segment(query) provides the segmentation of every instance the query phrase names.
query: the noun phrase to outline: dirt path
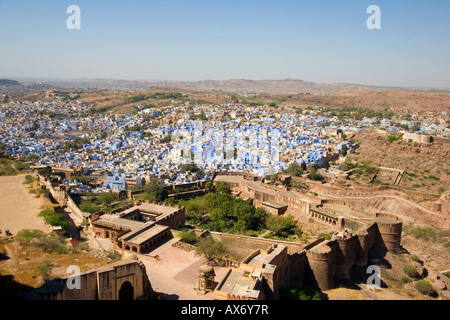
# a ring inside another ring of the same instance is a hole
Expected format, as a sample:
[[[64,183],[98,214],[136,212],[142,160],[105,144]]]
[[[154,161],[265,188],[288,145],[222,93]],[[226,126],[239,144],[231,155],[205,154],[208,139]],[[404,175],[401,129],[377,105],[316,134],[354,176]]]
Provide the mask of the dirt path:
[[[33,195],[29,193],[28,186],[22,184],[25,179],[23,175],[19,175],[15,176],[4,176],[0,177],[0,228],[4,234],[5,230],[10,230],[14,235],[19,231],[23,229],[32,229],[41,230],[45,232],[50,232],[51,228],[44,223],[44,219],[37,216],[41,210],[41,201]]]

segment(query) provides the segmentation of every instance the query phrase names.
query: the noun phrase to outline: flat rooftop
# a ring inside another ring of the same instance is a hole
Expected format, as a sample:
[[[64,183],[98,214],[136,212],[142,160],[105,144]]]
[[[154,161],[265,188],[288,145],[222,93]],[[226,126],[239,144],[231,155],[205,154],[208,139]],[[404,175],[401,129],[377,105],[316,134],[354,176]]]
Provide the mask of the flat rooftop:
[[[244,275],[244,271],[242,270],[238,270],[232,269],[231,271],[224,282],[220,288],[217,288],[217,290],[228,293],[231,293],[235,285],[240,285],[239,286],[247,288],[247,290],[252,290],[255,288],[256,282],[255,280],[249,277]]]
[[[160,225],[153,225],[153,226],[143,232],[142,232],[135,236],[131,236],[131,238],[124,240],[130,243],[140,245],[155,236],[169,229],[169,227]],[[126,238],[126,234],[122,237]]]
[[[280,245],[279,245],[269,253],[265,253],[263,252],[259,254],[254,257],[248,262],[246,264],[251,266],[260,267],[264,264],[270,264],[275,257],[280,254],[285,247]]]
[[[164,206],[153,204],[142,204],[137,207],[137,211],[138,210],[144,213],[148,213],[152,214],[163,215],[174,213],[179,210],[179,209],[172,207]]]
[[[263,205],[278,209],[284,208],[288,206],[289,205],[287,205],[274,201],[269,200],[267,201],[262,202]]]
[[[268,194],[275,196],[276,195],[276,191],[268,188],[265,188],[261,183],[252,181],[246,181],[246,185],[247,185],[252,189],[256,191]]]
[[[243,181],[244,179],[244,177],[240,175],[236,176],[232,175],[217,175],[214,179],[214,181],[222,182],[235,183],[239,183]]]
[[[247,286],[238,284],[235,284],[229,293],[231,295],[243,297],[247,297],[257,299],[259,295],[259,291],[251,289]]]
[[[104,214],[97,220],[92,223],[96,224],[94,223],[103,224],[111,224],[116,227],[121,227],[125,229],[128,229],[132,231],[136,231],[143,228],[145,224],[144,222],[121,218],[119,217],[107,214]]]

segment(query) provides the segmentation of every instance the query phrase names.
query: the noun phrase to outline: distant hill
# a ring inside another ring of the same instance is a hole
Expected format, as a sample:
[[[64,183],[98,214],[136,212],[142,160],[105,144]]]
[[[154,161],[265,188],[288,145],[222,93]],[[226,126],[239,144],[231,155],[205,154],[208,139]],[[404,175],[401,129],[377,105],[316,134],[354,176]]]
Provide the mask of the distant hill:
[[[14,80],[2,79],[0,79],[0,86],[20,86],[22,85],[18,82]]]
[[[163,88],[169,88],[181,90],[200,91],[217,91],[243,93],[274,94],[293,94],[304,93],[317,94],[334,95],[343,90],[361,90],[384,91],[397,91],[420,92],[450,92],[450,89],[422,88],[385,87],[340,83],[329,84],[309,82],[295,79],[275,80],[257,80],[234,79],[230,80],[210,80],[191,82],[161,82],[154,85]]]
[[[173,91],[207,93],[241,94],[276,95],[305,95],[305,100],[312,100],[320,105],[320,101],[315,101],[321,97],[325,100],[329,97],[341,96],[342,99],[348,99],[353,95],[360,96],[362,92],[370,91],[375,95],[380,92],[429,93],[446,94],[450,93],[450,88],[416,88],[377,86],[373,86],[343,83],[330,83],[332,84],[310,82],[297,79],[271,80],[253,80],[243,79],[190,81],[137,81],[114,79],[77,79],[73,80],[51,79],[21,79],[22,84],[12,80],[0,80],[0,92],[25,94],[52,89],[59,91],[77,91],[106,90],[122,92],[127,91]],[[325,106],[329,102],[333,105],[332,101],[324,101]]]

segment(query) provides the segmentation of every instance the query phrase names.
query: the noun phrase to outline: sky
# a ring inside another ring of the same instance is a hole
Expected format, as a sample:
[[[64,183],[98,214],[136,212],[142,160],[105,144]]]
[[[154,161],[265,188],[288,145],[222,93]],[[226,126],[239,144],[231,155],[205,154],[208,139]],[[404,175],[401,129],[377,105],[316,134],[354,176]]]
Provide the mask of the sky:
[[[326,83],[347,83],[388,86],[450,88],[450,1],[445,0],[242,0],[57,0],[0,0],[0,78],[41,78],[82,79],[109,78],[129,80],[161,80],[186,81],[240,79],[301,79],[307,81]],[[66,23],[70,16],[66,10],[71,4],[80,7],[81,30],[69,30]],[[381,30],[370,30],[366,23],[370,16],[366,8],[377,4],[381,13]]]

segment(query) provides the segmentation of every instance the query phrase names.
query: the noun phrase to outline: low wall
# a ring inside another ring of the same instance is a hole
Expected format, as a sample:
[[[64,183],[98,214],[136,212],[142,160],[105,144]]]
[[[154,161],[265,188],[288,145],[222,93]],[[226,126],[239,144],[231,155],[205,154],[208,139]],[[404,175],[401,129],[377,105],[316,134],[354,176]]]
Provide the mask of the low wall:
[[[69,195],[66,201],[67,201],[66,204],[67,206],[76,217],[79,221],[79,222],[83,222],[85,218],[89,217],[89,214],[84,212],[80,209],[79,208]]]
[[[260,238],[245,236],[228,234],[216,232],[209,232],[215,241],[223,241],[227,249],[232,256],[234,260],[241,260],[245,259],[248,255],[257,250],[265,250],[273,244],[280,244],[286,246],[288,249],[288,253],[297,252],[303,250],[305,245],[301,243],[297,243],[284,241],[275,240]]]
[[[64,207],[67,206],[75,216],[79,222],[83,222],[85,218],[89,218],[89,214],[82,211],[76,204],[67,192],[66,190],[56,190],[48,179],[38,174],[36,174],[40,185],[44,185],[49,191],[53,198],[58,202],[60,206]]]

